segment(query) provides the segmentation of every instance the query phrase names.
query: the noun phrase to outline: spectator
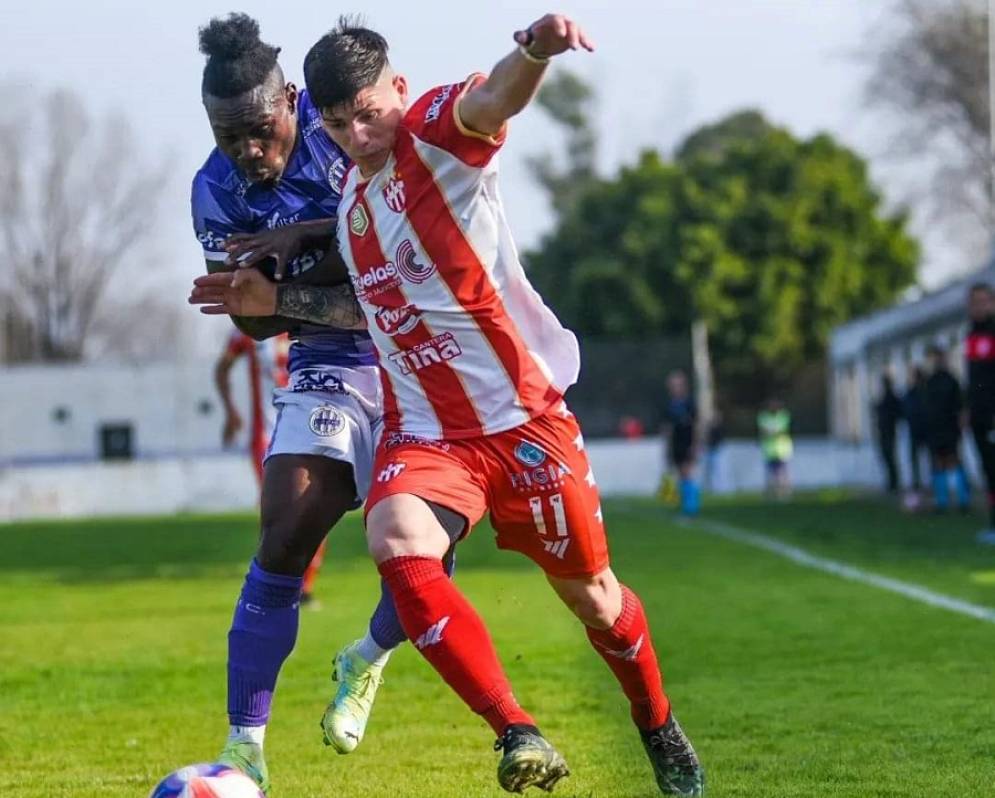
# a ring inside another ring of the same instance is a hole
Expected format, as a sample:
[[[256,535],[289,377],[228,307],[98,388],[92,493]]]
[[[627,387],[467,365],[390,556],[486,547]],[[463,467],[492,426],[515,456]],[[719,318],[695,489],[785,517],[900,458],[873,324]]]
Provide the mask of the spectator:
[[[986,482],[989,512],[989,528],[979,534],[979,541],[995,545],[995,290],[985,282],[973,285],[969,294],[969,311],[971,326],[965,345],[968,375],[967,398],[970,425]]]
[[[909,438],[910,470],[913,490],[917,495],[922,491],[923,485],[921,473],[921,454],[929,451],[928,443],[925,390],[926,375],[918,364],[911,368],[907,389],[902,399],[902,414],[907,423]]]
[[[667,378],[668,401],[664,413],[663,435],[666,442],[669,466],[678,473],[678,489],[681,512],[688,516],[694,516],[698,513],[700,505],[700,492],[694,477],[697,439],[696,429],[697,417],[694,401],[690,393],[687,376],[681,371],[674,371]]]
[[[945,351],[936,345],[929,349],[931,372],[925,386],[927,437],[931,453],[935,510],[944,513],[950,506],[949,488],[950,482],[954,483],[959,508],[965,512],[969,507],[969,491],[965,474],[960,464],[959,449],[963,403],[961,387],[947,367]]]
[[[760,411],[757,418],[761,448],[765,462],[768,493],[781,499],[788,498],[791,490],[788,467],[793,453],[793,442],[791,436],[791,415],[780,400],[772,398],[767,403],[764,409]]]
[[[896,435],[898,423],[902,415],[901,401],[894,390],[892,378],[886,373],[882,378],[882,390],[881,397],[875,405],[875,413],[879,450],[887,474],[887,492],[895,494],[899,489],[899,480],[896,459]]]

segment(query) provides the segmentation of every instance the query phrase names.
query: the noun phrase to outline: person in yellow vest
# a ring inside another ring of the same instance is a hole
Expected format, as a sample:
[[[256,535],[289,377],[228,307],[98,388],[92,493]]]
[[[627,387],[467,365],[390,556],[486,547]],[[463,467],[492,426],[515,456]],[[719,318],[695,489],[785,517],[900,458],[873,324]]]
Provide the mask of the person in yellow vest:
[[[791,490],[788,468],[793,452],[793,442],[791,436],[791,415],[780,400],[771,398],[758,414],[757,420],[761,447],[766,469],[766,488],[768,493],[780,499],[788,498]]]

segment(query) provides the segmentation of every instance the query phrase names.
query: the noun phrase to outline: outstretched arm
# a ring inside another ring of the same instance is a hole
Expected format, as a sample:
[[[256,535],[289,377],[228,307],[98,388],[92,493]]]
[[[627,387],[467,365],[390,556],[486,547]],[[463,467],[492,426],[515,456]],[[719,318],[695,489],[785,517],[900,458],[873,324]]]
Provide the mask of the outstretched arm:
[[[459,105],[459,119],[468,128],[476,132],[492,136],[499,133],[507,120],[521,111],[534,96],[550,58],[566,51],[582,48],[593,52],[594,46],[577,24],[561,15],[547,14],[524,30],[517,31],[513,36],[518,47],[498,63],[485,81],[468,92]]]

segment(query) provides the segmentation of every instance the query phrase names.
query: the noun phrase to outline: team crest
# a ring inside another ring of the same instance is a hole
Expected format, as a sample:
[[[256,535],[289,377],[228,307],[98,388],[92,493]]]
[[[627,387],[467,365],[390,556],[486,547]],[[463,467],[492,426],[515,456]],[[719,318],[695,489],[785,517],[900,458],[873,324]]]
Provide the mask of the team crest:
[[[349,220],[350,229],[356,236],[361,237],[365,235],[369,226],[369,220],[365,209],[361,204],[357,204],[350,213]]]
[[[516,447],[514,451],[515,457],[521,462],[527,466],[534,467],[541,465],[546,459],[546,453],[538,446],[523,439]]]
[[[341,412],[331,405],[323,405],[314,409],[310,414],[309,427],[315,434],[321,437],[328,437],[333,436],[340,432],[345,426],[345,419]]]
[[[338,194],[341,194],[343,183],[347,170],[345,159],[340,156],[330,164],[327,171],[327,178],[331,188]]]
[[[404,181],[396,174],[390,178],[382,192],[385,202],[390,209],[396,213],[400,213],[404,211],[406,202]]]

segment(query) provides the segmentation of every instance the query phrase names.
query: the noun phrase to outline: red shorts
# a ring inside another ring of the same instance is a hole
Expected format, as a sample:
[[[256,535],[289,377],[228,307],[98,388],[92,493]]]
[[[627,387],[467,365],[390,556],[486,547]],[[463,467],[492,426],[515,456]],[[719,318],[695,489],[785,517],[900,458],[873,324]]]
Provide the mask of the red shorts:
[[[609,558],[597,487],[583,445],[580,429],[573,415],[565,411],[549,413],[514,429],[483,437],[445,441],[423,439],[401,433],[385,433],[376,452],[371,490],[366,503],[367,514],[384,497],[405,493],[433,502],[464,515],[472,527],[489,510],[498,548],[516,550],[534,560],[546,573],[559,578],[578,578],[596,575],[608,566]]]

